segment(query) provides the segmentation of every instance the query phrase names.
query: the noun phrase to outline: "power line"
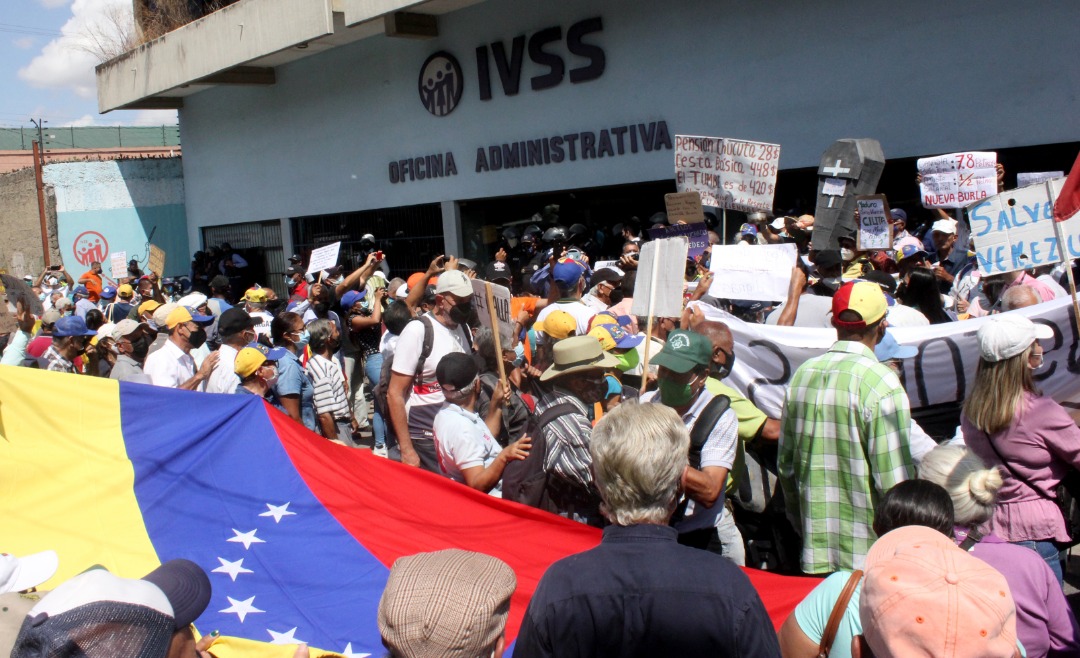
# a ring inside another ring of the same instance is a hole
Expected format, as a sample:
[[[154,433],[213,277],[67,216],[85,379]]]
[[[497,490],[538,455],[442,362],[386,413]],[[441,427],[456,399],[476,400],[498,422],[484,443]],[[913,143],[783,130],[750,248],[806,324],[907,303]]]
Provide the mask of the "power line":
[[[40,28],[10,24],[0,23],[0,32],[37,36],[56,37],[64,36],[61,32]]]

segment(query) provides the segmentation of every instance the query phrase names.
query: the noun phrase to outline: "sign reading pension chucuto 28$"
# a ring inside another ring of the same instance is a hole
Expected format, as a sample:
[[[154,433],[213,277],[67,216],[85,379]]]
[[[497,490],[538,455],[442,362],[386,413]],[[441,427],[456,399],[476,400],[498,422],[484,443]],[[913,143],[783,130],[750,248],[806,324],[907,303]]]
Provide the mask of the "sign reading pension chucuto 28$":
[[[856,196],[857,210],[857,246],[860,251],[888,250],[892,249],[892,220],[885,195]]]
[[[780,151],[780,145],[727,138],[675,135],[675,175],[678,192],[699,192],[703,206],[744,211],[771,210],[773,201]]]

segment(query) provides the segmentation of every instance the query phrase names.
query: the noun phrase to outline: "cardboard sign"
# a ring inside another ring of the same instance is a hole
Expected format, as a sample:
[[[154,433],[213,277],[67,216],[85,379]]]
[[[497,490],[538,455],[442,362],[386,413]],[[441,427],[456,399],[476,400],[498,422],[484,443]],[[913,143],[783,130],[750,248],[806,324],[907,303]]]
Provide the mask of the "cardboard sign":
[[[164,277],[164,271],[166,259],[165,251],[155,245],[150,245],[148,265],[147,264],[148,271],[156,273],[160,277]]]
[[[688,241],[684,236],[650,241],[642,245],[631,313],[643,317],[680,317],[684,303],[682,298],[685,275],[685,268],[688,252]]]
[[[341,246],[341,242],[340,241],[315,249],[311,253],[309,264],[307,270],[308,273],[314,273],[334,267],[337,263]]]
[[[1053,206],[1066,179],[1058,178],[1042,184],[1020,188],[992,196],[966,210],[974,243],[979,270],[984,276],[1060,262],[1059,242],[1053,222]],[[1068,258],[1080,258],[1080,212],[1060,225],[1065,241],[1063,245]]]
[[[885,163],[885,157],[880,145],[876,140],[864,138],[846,138],[835,141],[823,154],[817,170],[818,182],[816,208],[814,214],[814,247],[820,249],[839,249],[839,237],[856,232],[855,217],[857,196],[874,194]]]
[[[681,223],[690,224],[701,223],[705,220],[701,199],[701,195],[696,192],[683,192],[681,193],[669,193],[664,195],[667,216],[669,224],[674,225]]]
[[[885,195],[869,195],[856,197],[858,212],[857,246],[860,251],[892,250],[892,220]]]
[[[786,299],[791,277],[791,270],[795,266],[798,256],[797,248],[793,243],[770,245],[746,245],[712,246],[711,269],[715,276],[708,295],[722,299],[764,301],[781,301]]]
[[[723,138],[676,135],[674,152],[676,185],[679,192],[697,192],[704,206],[745,211],[771,211],[772,207],[780,153],[780,145]]]
[[[511,292],[504,286],[493,284],[477,279],[472,279],[473,293],[472,303],[483,326],[499,333],[502,349],[507,350],[513,343],[513,319],[511,315]],[[486,285],[490,285],[493,297],[494,309],[489,308],[487,301]]]
[[[1065,172],[1061,171],[1054,171],[1050,172],[1017,173],[1017,187],[1023,187],[1039,183],[1056,178],[1060,178],[1065,176]]]
[[[110,261],[112,277],[117,281],[128,276],[127,263],[127,255],[125,250],[120,252],[112,253],[110,256]]]
[[[655,229],[648,229],[648,233],[651,239],[655,240],[683,236],[688,239],[688,257],[696,259],[702,255],[709,245],[708,230],[703,222],[698,223],[674,225]]]
[[[917,161],[918,171],[921,177],[920,190],[923,206],[927,208],[963,208],[997,193],[996,152],[962,152],[927,158],[922,158]]]

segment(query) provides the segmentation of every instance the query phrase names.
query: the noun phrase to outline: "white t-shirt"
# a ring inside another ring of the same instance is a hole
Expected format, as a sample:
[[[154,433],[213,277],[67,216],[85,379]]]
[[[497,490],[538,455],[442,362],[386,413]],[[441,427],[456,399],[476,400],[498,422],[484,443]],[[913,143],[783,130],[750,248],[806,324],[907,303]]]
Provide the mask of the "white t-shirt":
[[[249,313],[250,317],[259,320],[259,324],[253,328],[257,335],[271,338],[271,324],[273,320],[273,316],[268,312],[259,310]]]
[[[890,326],[901,327],[930,326],[929,320],[918,310],[902,304],[898,303],[887,308],[887,321]]]
[[[580,336],[587,335],[589,328],[589,322],[597,312],[580,301],[575,300],[573,301],[563,301],[550,304],[540,311],[537,317],[537,321],[543,321],[553,310],[562,310],[574,317],[577,323],[577,331],[576,335]]]
[[[436,366],[444,356],[451,353],[471,353],[471,346],[467,335],[461,326],[451,329],[443,325],[429,313],[424,316],[429,320],[433,333],[432,349],[421,370],[421,386],[412,385],[404,407],[408,418],[410,437],[414,439],[433,439],[433,422],[437,414],[445,405],[445,399],[435,375]],[[425,328],[423,321],[410,321],[401,332],[394,350],[394,360],[391,368],[392,372],[413,378],[422,349]]]
[[[464,485],[463,471],[477,466],[488,467],[498,456],[502,448],[496,441],[483,421],[478,414],[466,410],[455,404],[450,404],[438,412],[434,421],[434,437],[438,453],[438,458],[441,469],[451,479]],[[501,497],[501,480],[489,493],[494,496]]]
[[[195,376],[195,361],[190,355],[185,353],[171,340],[166,340],[160,349],[150,354],[146,359],[143,370],[154,385],[164,387],[177,388]],[[196,390],[203,391],[205,387],[205,381],[199,383]]]

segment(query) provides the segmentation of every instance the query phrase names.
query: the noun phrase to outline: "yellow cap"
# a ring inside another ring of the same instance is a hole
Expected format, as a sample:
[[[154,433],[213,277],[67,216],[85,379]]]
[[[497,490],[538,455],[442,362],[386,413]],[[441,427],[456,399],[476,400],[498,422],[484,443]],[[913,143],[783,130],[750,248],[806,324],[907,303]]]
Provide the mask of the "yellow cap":
[[[148,312],[152,312],[162,305],[161,303],[155,300],[151,299],[143,302],[138,308],[138,313],[141,315]]]
[[[546,334],[555,340],[561,340],[567,338],[577,330],[577,323],[574,317],[565,311],[559,310],[555,310],[550,313],[541,321],[535,323],[534,328]]]
[[[237,375],[242,379],[246,378],[252,374],[267,361],[266,355],[261,351],[257,349],[249,347],[245,347],[239,351],[235,359],[234,370]]]

